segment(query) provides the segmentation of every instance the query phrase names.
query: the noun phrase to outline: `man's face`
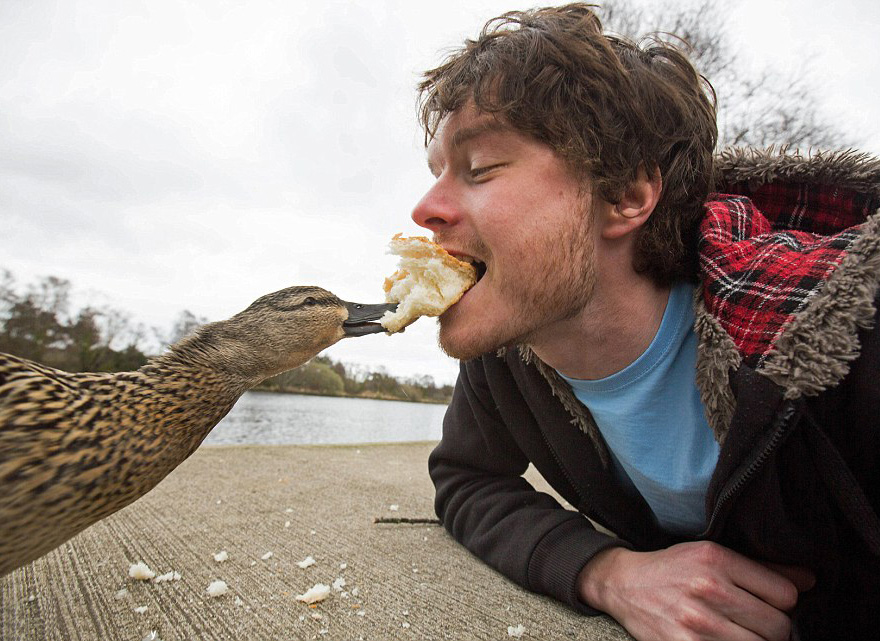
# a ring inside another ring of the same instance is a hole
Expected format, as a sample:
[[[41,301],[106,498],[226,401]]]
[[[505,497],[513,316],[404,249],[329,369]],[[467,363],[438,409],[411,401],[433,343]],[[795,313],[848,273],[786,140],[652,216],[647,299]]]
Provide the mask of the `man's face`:
[[[434,232],[434,240],[458,257],[469,257],[478,263],[479,282],[440,317],[440,345],[449,355],[463,360],[485,354],[505,345],[534,342],[545,332],[552,332],[554,323],[567,320],[580,313],[589,300],[595,284],[590,192],[571,175],[560,157],[550,147],[515,130],[492,115],[480,113],[471,104],[451,114],[442,123],[428,147],[428,165],[437,180],[413,210],[412,217],[417,224]]]

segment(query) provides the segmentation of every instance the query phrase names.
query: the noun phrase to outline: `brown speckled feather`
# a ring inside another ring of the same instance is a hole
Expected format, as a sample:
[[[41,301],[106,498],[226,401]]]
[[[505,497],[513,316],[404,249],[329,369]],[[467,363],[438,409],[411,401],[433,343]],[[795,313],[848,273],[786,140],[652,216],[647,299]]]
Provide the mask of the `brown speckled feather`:
[[[33,560],[97,520],[120,509],[148,491],[194,451],[215,424],[230,410],[244,389],[228,385],[224,379],[211,372],[167,367],[149,373],[129,372],[118,374],[70,374],[0,353],[0,487],[5,488],[0,499],[0,576],[11,570],[10,563],[18,559]]]

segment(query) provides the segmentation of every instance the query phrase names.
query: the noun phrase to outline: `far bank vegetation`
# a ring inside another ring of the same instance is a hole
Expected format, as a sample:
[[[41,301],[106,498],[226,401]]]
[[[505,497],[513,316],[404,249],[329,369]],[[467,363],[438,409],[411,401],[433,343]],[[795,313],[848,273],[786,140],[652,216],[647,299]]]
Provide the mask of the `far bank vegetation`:
[[[271,391],[306,393],[339,396],[348,396],[421,402],[446,403],[450,401],[453,389],[451,385],[437,386],[431,376],[408,378],[400,378],[392,376],[383,368],[372,370],[335,361],[327,357],[319,356],[299,368],[286,372],[266,381],[256,389]]]

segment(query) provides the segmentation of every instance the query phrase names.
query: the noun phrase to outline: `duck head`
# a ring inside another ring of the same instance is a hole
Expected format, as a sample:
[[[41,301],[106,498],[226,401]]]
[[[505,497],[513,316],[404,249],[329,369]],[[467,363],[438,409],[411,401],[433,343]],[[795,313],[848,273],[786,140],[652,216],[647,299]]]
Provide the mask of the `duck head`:
[[[386,311],[393,311],[397,304],[365,304],[343,301],[329,291],[313,286],[295,286],[260,297],[246,309],[228,320],[206,325],[199,329],[189,347],[204,352],[213,352],[215,363],[218,359],[227,369],[235,370],[245,378],[262,380],[301,365],[343,338],[363,336],[385,331],[378,321]]]

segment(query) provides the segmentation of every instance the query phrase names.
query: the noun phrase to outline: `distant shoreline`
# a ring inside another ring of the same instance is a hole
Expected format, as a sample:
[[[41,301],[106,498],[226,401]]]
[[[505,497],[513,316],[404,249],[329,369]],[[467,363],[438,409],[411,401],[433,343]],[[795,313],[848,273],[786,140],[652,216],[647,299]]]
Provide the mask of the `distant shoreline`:
[[[442,405],[447,405],[451,402],[451,398],[445,399],[414,399],[403,396],[386,395],[368,392],[359,394],[337,393],[326,393],[307,389],[295,388],[287,388],[281,389],[258,386],[249,390],[277,394],[294,394],[342,398],[349,398],[392,401],[427,404]]]

